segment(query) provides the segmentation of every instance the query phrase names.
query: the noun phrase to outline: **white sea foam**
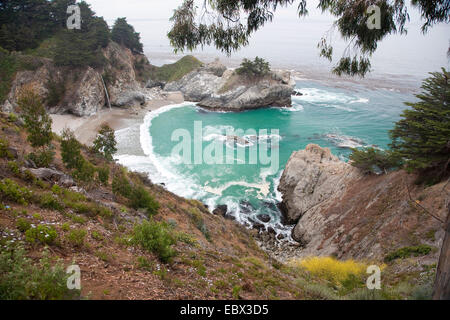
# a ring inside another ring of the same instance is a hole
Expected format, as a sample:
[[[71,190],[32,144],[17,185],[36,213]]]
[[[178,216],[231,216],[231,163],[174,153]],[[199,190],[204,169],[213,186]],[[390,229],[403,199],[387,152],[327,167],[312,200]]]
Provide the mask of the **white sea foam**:
[[[324,135],[325,138],[329,140],[337,146],[341,148],[359,148],[367,145],[363,140],[358,138],[345,135],[342,135],[334,133],[329,133]]]
[[[298,91],[304,95],[300,96],[293,96],[293,100],[298,102],[303,101],[320,104],[322,106],[335,108],[351,112],[356,111],[350,108],[346,107],[345,108],[345,104],[353,104],[357,103],[362,104],[367,104],[369,101],[369,99],[362,97],[357,97],[340,93],[322,90],[317,88],[303,88]]]
[[[155,153],[152,138],[149,131],[153,120],[161,114],[173,109],[192,105],[192,103],[182,103],[184,104],[171,105],[163,107],[146,115],[142,124],[139,129],[141,147],[144,153],[144,156],[126,154],[116,155],[118,162],[133,170],[147,173],[154,183],[164,183],[166,188],[170,191],[187,198],[193,198],[202,199],[210,208],[214,208],[219,204],[226,204],[230,213],[234,216],[239,223],[250,226],[249,216],[246,214],[241,214],[239,200],[234,197],[223,197],[224,191],[233,186],[241,186],[247,188],[246,192],[257,192],[257,197],[262,201],[275,201],[270,194],[270,188],[271,184],[267,178],[270,173],[262,168],[259,181],[253,183],[245,181],[230,181],[221,186],[213,187],[205,183],[205,185],[200,185],[193,179],[178,172],[176,168],[177,160],[175,156],[164,157]],[[227,139],[221,134],[232,127],[228,126],[210,126],[203,129],[204,133],[203,139],[208,141],[216,139]],[[277,234],[283,234],[289,241],[291,228],[275,222],[265,223],[266,229],[270,226],[275,230]],[[272,134],[259,138],[263,140],[272,139],[282,139],[279,135]],[[133,131],[124,130],[117,133],[126,141],[126,136]],[[256,216],[260,210],[258,208],[251,217],[256,221]],[[250,141],[255,137],[245,137]],[[277,199],[282,195],[277,195]]]

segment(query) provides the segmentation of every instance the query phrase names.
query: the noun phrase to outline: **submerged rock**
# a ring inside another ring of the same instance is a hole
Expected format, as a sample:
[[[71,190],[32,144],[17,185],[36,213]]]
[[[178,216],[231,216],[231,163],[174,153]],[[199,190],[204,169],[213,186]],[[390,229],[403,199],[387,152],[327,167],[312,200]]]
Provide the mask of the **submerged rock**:
[[[259,220],[265,223],[269,222],[271,219],[271,217],[267,214],[261,214],[257,216],[258,220]]]

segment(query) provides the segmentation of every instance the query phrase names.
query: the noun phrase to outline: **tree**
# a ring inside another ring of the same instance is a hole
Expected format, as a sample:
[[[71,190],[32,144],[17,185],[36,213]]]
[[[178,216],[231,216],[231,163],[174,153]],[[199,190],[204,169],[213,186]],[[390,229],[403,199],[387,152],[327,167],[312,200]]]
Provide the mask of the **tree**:
[[[391,151],[385,151],[376,149],[371,147],[372,148],[361,149],[363,150],[353,149],[351,156],[350,154],[351,165],[356,167],[360,169],[365,173],[374,173],[378,170],[384,172],[394,168],[398,168],[401,164],[401,160],[399,156]]]
[[[444,69],[440,72],[430,73],[431,77],[425,79],[422,86],[423,92],[415,96],[420,100],[414,103],[405,103],[412,108],[405,110],[402,114],[402,119],[396,123],[394,128],[390,133],[392,140],[391,148],[400,156],[405,159],[407,169],[411,170],[418,170],[422,172],[432,172],[435,178],[439,180],[449,174],[450,166],[450,73]]]
[[[49,145],[52,140],[52,129],[51,131],[52,120],[46,111],[42,103],[41,97],[39,95],[32,87],[24,87],[19,96],[17,103],[23,117],[26,129],[28,133],[28,140],[33,147],[37,148]]]
[[[63,130],[62,137],[61,146],[61,153],[62,159],[67,169],[81,169],[83,165],[84,159],[81,153],[81,145],[75,137],[74,132],[67,128]]]
[[[140,34],[135,31],[134,27],[127,23],[126,18],[118,18],[115,22],[111,32],[111,39],[116,42],[128,48],[135,53],[143,53],[143,46],[140,40]]]
[[[258,57],[256,57],[253,62],[247,59],[243,59],[243,61],[240,66],[236,71],[238,74],[251,76],[256,77],[261,77],[267,75],[270,71],[270,64],[263,59]]]
[[[109,161],[113,161],[113,155],[117,152],[115,134],[114,130],[104,123],[101,127],[95,140],[93,143],[93,148],[96,152],[102,154]]]
[[[272,21],[278,7],[293,5],[294,0],[204,0],[203,11],[198,13],[193,0],[184,0],[181,6],[175,10],[171,20],[173,24],[168,36],[175,51],[182,50],[190,50],[207,45],[214,45],[218,49],[228,54],[244,46],[248,45],[250,36],[267,23]],[[332,0],[320,0],[318,6],[323,12],[327,12],[337,18],[333,26],[348,43],[347,47],[339,61],[332,71],[339,75],[344,74],[364,76],[370,69],[370,57],[376,51],[378,43],[388,35],[397,33],[406,34],[405,24],[409,19],[406,3],[402,0],[366,0],[354,1]],[[441,22],[450,22],[450,0],[411,0],[412,5],[420,11],[424,23],[421,30],[426,33],[429,27]],[[330,43],[332,35],[331,30],[319,41],[320,56],[332,61],[333,57],[333,47]],[[367,23],[372,16],[370,9],[372,5],[377,5],[380,10],[380,28],[369,29]],[[299,17],[307,16],[307,0],[300,0],[297,9]]]
[[[106,62],[101,49],[106,47],[110,40],[110,33],[109,28],[106,22],[103,18],[95,16],[95,12],[93,12],[88,4],[84,2],[79,3],[82,21],[81,26],[81,30],[69,30],[65,28],[58,33],[57,37],[54,59],[55,63],[60,66],[68,66],[77,67],[90,66],[94,68],[101,68]]]
[[[51,128],[52,124],[52,120],[46,111],[41,98],[34,88],[30,86],[25,86],[21,91],[17,102],[24,121],[24,125],[28,135],[27,139],[34,148],[38,149],[38,151],[30,153],[27,157],[40,167],[48,167],[53,160],[54,156],[53,148],[51,144],[53,136]]]

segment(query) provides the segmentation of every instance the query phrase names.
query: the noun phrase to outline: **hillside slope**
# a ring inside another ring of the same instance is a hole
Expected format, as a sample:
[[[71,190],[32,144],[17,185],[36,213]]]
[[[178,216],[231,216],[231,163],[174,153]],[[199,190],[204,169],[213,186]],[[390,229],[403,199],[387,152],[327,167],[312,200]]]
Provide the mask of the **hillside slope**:
[[[66,273],[54,271],[53,266],[65,267],[75,264],[81,268],[81,298],[96,299],[374,299],[429,298],[429,288],[434,278],[435,264],[426,256],[393,259],[384,270],[383,289],[379,291],[368,291],[365,287],[365,268],[351,281],[337,281],[325,274],[308,271],[295,261],[278,262],[257,245],[258,231],[246,229],[235,222],[213,214],[200,202],[181,198],[152,183],[145,176],[127,171],[115,163],[110,163],[86,147],[82,147],[83,156],[96,168],[109,168],[110,175],[102,184],[97,174],[91,181],[82,182],[72,176],[74,172],[67,170],[61,160],[60,137],[54,137],[55,159],[49,168],[36,169],[27,156],[32,150],[26,139],[26,134],[21,121],[15,115],[0,113],[0,295],[6,299],[56,299],[67,298],[69,294],[65,288]],[[148,193],[159,203],[159,212],[150,214],[139,208],[116,191],[126,187],[121,177],[128,181],[141,199]],[[32,277],[38,277],[32,291],[29,286]],[[24,248],[25,257],[21,256],[19,248]],[[383,264],[374,259],[365,262]],[[328,267],[339,266],[337,261]]]

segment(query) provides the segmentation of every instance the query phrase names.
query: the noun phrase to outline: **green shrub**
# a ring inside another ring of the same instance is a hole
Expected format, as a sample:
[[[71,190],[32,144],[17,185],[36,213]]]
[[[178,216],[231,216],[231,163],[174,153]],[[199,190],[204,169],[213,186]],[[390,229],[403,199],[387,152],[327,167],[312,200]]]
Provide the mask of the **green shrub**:
[[[82,247],[84,244],[85,238],[87,234],[86,230],[82,229],[75,229],[70,231],[66,238],[72,245],[78,247]]]
[[[12,154],[8,151],[9,145],[9,143],[5,140],[1,138],[0,139],[0,158],[4,158],[11,159],[13,158]]]
[[[253,62],[247,59],[243,59],[243,60],[240,67],[236,69],[236,73],[242,75],[244,75],[253,77],[255,76],[260,77],[266,75],[270,72],[270,64],[263,59],[258,57],[256,57]]]
[[[137,259],[137,266],[140,270],[141,269],[148,271],[153,271],[154,269],[154,263],[153,263],[147,258],[143,256],[139,256]]]
[[[97,167],[96,170],[98,174],[98,178],[101,184],[106,185],[108,185],[109,175],[109,167]]]
[[[51,143],[53,135],[51,130],[52,120],[42,103],[40,96],[34,88],[30,87],[25,87],[21,91],[17,103],[20,110],[21,110],[25,125],[28,135],[27,139],[34,148],[39,148],[47,146]]]
[[[84,217],[72,214],[69,214],[68,217],[75,223],[81,224],[85,224],[87,221],[85,217],[84,219]]]
[[[20,170],[18,165],[16,161],[9,161],[8,164],[8,169],[16,176],[20,176]]]
[[[84,160],[81,154],[81,145],[75,137],[74,133],[69,129],[65,129],[62,134],[61,139],[61,152],[62,160],[65,165],[67,169],[78,169],[82,167]]]
[[[91,234],[91,237],[96,240],[98,241],[102,241],[103,240],[103,236],[97,231],[93,231]]]
[[[40,201],[40,207],[44,209],[54,210],[58,210],[58,211],[63,209],[63,205],[59,202],[58,198],[56,197],[51,193],[45,193],[41,195],[40,194],[40,198],[39,203]]]
[[[26,182],[35,183],[35,182],[37,179],[34,175],[30,170],[26,169],[27,170],[23,171],[22,177]]]
[[[24,218],[19,218],[16,223],[17,229],[22,232],[24,233],[25,232],[31,228],[31,222],[28,220]]]
[[[26,241],[34,244],[37,240],[43,244],[53,244],[57,237],[57,231],[53,228],[55,227],[44,225],[38,225],[37,227],[28,229],[25,233],[25,239]]]
[[[202,215],[198,208],[190,208],[189,211],[190,216],[193,223],[196,227],[197,229],[201,231],[207,240],[210,241],[211,237],[208,229],[205,223]]]
[[[41,300],[75,299],[80,297],[80,290],[69,290],[67,287],[67,280],[69,276],[59,262],[55,265],[51,265],[50,261],[45,255],[37,264],[26,257],[24,248],[17,248],[0,251],[0,300],[28,300],[32,299]]]
[[[49,167],[50,165],[53,161],[55,153],[53,150],[53,147],[47,146],[49,147],[43,147],[36,151],[32,152],[26,156],[28,159],[34,162],[37,167]]]
[[[81,163],[81,167],[75,169],[73,173],[73,177],[80,182],[85,183],[89,183],[93,181],[96,170],[95,166],[92,165],[89,161],[85,160]]]
[[[23,205],[27,205],[27,201],[29,201],[31,197],[31,193],[28,189],[24,187],[20,187],[17,183],[9,179],[4,179],[0,181],[0,199],[4,201],[11,201]]]
[[[153,215],[157,213],[159,208],[159,203],[147,192],[145,188],[141,186],[136,186],[138,187],[133,188],[129,198],[130,202],[130,206],[134,209],[145,209],[148,215]]]
[[[122,196],[129,200],[129,206],[136,210],[141,209],[145,209],[148,215],[153,215],[157,213],[159,208],[159,204],[148,192],[143,186],[132,186],[128,180],[122,172],[121,174],[114,176],[112,184],[112,188],[114,193]]]
[[[159,257],[161,261],[168,262],[176,255],[176,251],[171,247],[176,243],[176,239],[172,234],[171,228],[167,226],[167,224],[163,222],[156,222],[152,220],[148,221],[144,220],[141,225],[135,225],[132,241],[135,244],[140,245],[144,249],[151,252],[155,253]]]
[[[121,174],[116,175],[113,177],[112,186],[113,193],[117,195],[120,195],[127,198],[129,197],[132,191],[131,185],[128,180],[123,173],[119,173]]]
[[[63,223],[61,227],[62,230],[66,232],[70,230],[70,224],[66,222],[67,223]]]
[[[237,300],[240,299],[240,293],[242,289],[242,287],[237,285],[235,285],[232,290],[232,293],[233,299]]]
[[[390,151],[384,151],[376,149],[372,148],[361,149],[363,150],[353,149],[351,156],[350,154],[351,165],[360,169],[365,173],[374,173],[378,171],[386,172],[391,169],[401,167],[401,159],[394,153]]]
[[[14,113],[9,113],[8,116],[8,122],[12,123],[16,123],[14,122],[18,121],[18,116]]]
[[[433,248],[427,245],[418,245],[420,246],[416,246],[404,247],[399,249],[387,255],[384,260],[387,262],[390,262],[396,259],[402,259],[407,258],[413,256],[415,257],[422,256],[426,255],[430,253],[432,249]]]

